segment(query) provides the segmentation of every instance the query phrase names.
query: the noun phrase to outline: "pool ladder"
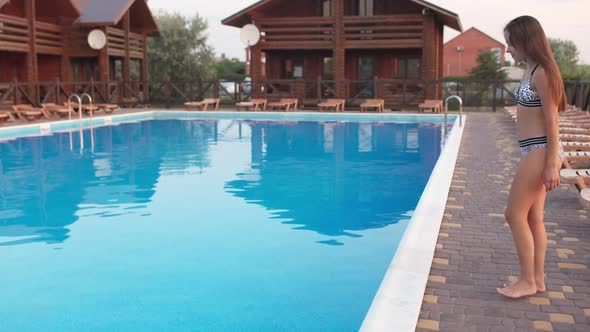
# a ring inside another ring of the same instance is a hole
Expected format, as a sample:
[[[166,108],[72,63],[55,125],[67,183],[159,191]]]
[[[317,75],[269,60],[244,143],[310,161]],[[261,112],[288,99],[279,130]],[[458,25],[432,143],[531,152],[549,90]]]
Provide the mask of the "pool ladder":
[[[454,99],[458,101],[459,103],[459,123],[461,127],[462,125],[462,120],[463,114],[462,116],[463,108],[463,102],[461,98],[457,95],[453,95],[448,97],[445,99],[445,106],[444,110],[445,114],[444,113],[445,119],[445,123],[447,122],[448,110],[448,106],[449,100]]]
[[[83,93],[82,95],[74,94],[70,95],[68,99],[69,120],[72,120],[72,99],[77,102],[78,106],[79,120],[80,148],[80,153],[82,153],[84,148],[84,140],[82,119],[83,109],[84,104],[83,103],[85,98],[88,99],[90,121],[91,143],[91,148],[94,152],[94,136],[92,123],[93,115],[93,100],[91,96],[87,93]],[[73,151],[72,131],[70,131],[70,147]]]

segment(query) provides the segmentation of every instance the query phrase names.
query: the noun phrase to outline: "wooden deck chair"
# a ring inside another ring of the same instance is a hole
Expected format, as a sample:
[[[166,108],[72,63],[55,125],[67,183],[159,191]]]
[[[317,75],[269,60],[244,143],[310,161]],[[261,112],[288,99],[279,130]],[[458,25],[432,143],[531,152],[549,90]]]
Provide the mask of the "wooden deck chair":
[[[11,117],[9,113],[5,111],[0,111],[0,125],[6,122]]]
[[[66,106],[58,105],[54,103],[42,103],[41,105],[44,111],[44,115],[48,118],[50,118],[55,115],[56,115],[61,118],[65,118],[66,117],[70,114],[71,110]]]
[[[560,140],[563,142],[590,142],[590,130],[588,135],[580,134],[560,134]]]
[[[363,112],[368,110],[369,109],[375,109],[379,112],[384,112],[384,99],[366,99],[364,103],[361,103],[360,107],[360,111]]]
[[[16,115],[21,119],[25,119],[29,121],[32,121],[37,120],[44,116],[44,113],[42,108],[35,108],[31,105],[27,104],[19,104],[17,105],[13,105],[12,107]]]
[[[565,152],[566,151],[590,151],[590,142],[569,141],[562,141],[561,144]]]
[[[346,100],[344,99],[327,99],[327,100],[318,104],[318,108],[319,112],[328,110],[333,109],[337,112],[342,111],[343,113]]]
[[[269,107],[271,111],[275,109],[276,108],[279,110],[285,109],[286,113],[287,112],[292,108],[293,110],[297,110],[298,106],[298,100],[293,98],[285,98],[281,99],[277,102],[271,102],[267,104],[267,107]]]
[[[441,100],[429,100],[427,99],[422,103],[418,105],[419,109],[419,110],[422,114],[426,109],[431,109],[433,112],[438,113],[442,113],[443,111],[443,101]]]
[[[116,110],[120,108],[119,105],[115,104],[101,103],[100,104],[96,104],[96,105],[99,109],[105,113],[112,113]]]
[[[236,103],[236,109],[237,111],[241,111],[243,109],[247,110],[245,111],[252,110],[257,110],[266,111],[267,103],[267,99],[252,99],[248,102],[242,102]]]
[[[201,111],[207,111],[207,109],[210,105],[214,105],[214,111],[217,111],[219,107],[220,99],[218,98],[207,98],[203,100],[198,102],[188,102],[184,104],[186,111],[190,111],[192,108],[196,108],[200,110]]]
[[[566,159],[564,163],[565,168],[560,170],[560,177],[563,183],[567,183],[574,184],[578,190],[580,195],[580,200],[583,206],[587,208],[590,207],[590,188],[587,186],[590,185],[590,169],[579,169],[573,168],[569,162],[570,160],[566,152]],[[590,160],[590,157],[587,158]]]

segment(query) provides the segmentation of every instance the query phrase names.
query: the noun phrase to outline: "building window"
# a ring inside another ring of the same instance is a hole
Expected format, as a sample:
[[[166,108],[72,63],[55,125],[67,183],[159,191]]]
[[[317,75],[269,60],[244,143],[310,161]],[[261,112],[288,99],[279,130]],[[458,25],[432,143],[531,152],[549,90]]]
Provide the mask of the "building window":
[[[304,62],[303,57],[294,57],[296,58],[285,59],[283,62],[282,78],[284,79],[303,78],[303,68]]]
[[[332,16],[332,0],[320,0],[321,2],[321,16],[325,17],[329,17]]]
[[[324,59],[323,57],[322,77],[325,80],[332,80],[334,79],[334,75],[333,58],[331,57],[325,57]]]
[[[397,79],[419,79],[421,71],[421,62],[420,58],[410,57],[393,57],[393,77]]]
[[[374,4],[375,0],[357,0],[357,15],[360,16],[373,16],[374,14]]]

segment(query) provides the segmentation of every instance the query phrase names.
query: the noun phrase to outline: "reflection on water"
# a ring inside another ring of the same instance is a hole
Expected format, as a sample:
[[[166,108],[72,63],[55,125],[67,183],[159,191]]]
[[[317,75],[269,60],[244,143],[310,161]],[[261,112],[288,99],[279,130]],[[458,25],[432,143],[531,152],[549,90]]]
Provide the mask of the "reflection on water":
[[[247,122],[251,128],[252,167],[237,175],[237,179],[226,184],[227,191],[251,203],[261,205],[273,212],[276,218],[287,219],[285,223],[296,225],[295,229],[310,230],[329,236],[358,236],[353,232],[383,227],[408,218],[408,214],[414,209],[440,152],[441,126],[418,124],[349,123],[331,123],[301,122],[297,125],[282,125],[271,122]],[[325,243],[339,245],[338,241]]]
[[[95,128],[91,138],[89,129],[84,132],[87,148],[80,154],[79,132],[57,134],[50,136],[24,138],[0,143],[0,246],[36,242],[56,243],[66,240],[69,236],[67,227],[82,217],[92,215],[109,217],[127,214],[146,214],[146,208],[154,193],[155,184],[162,172],[183,172],[188,165],[202,169],[210,164],[207,155],[209,140],[215,140],[217,135],[217,122],[148,121],[109,127]],[[93,152],[89,149],[91,142],[95,142]]]
[[[269,121],[210,120],[188,121],[148,121],[94,129],[92,134],[86,129],[84,142],[94,148],[79,149],[79,131],[48,136],[24,138],[0,143],[0,247],[34,242],[59,243],[70,237],[68,226],[85,217],[109,218],[130,215],[148,216],[158,181],[167,176],[193,177],[203,175],[222,184],[226,192],[248,203],[263,206],[276,218],[296,229],[308,230],[329,236],[358,236],[357,231],[380,228],[407,218],[414,208],[440,152],[441,126],[429,124],[411,124]],[[218,154],[212,161],[211,150],[214,145],[221,151],[242,151],[249,148],[247,165],[225,177],[209,171],[215,162],[215,170],[239,163],[233,153]],[[176,193],[173,189],[162,194],[173,200]],[[325,240],[324,244],[341,245],[338,240]],[[208,191],[207,187],[194,187],[194,191]]]

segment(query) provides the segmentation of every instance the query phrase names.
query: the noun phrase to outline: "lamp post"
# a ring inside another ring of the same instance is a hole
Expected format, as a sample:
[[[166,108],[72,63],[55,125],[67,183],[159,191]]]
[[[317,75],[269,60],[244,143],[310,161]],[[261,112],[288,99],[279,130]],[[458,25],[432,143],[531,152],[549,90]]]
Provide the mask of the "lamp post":
[[[459,54],[459,76],[462,76],[462,54],[464,50],[464,47],[462,46],[458,46],[456,49]]]

